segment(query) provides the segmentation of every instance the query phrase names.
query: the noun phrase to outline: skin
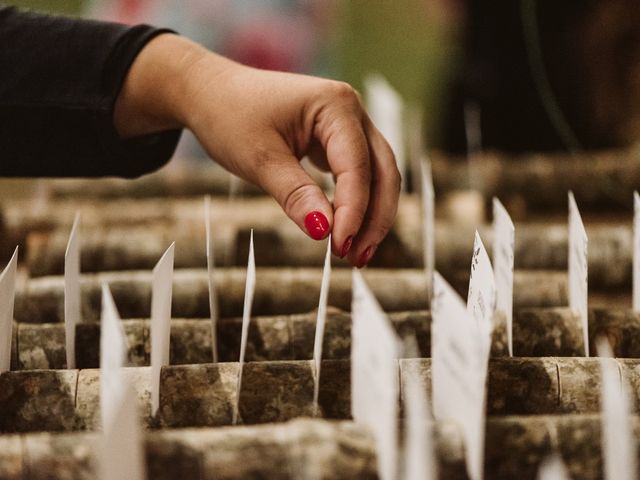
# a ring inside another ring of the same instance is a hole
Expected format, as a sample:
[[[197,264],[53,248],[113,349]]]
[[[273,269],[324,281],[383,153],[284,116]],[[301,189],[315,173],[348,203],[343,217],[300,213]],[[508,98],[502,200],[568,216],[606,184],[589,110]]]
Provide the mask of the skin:
[[[123,139],[179,128],[192,130],[209,155],[229,171],[248,181],[258,185],[275,198],[289,217],[307,234],[304,219],[312,211],[322,212],[329,221],[333,253],[342,257],[349,238],[354,239],[346,256],[352,265],[361,267],[367,264],[376,248],[389,231],[396,216],[400,187],[400,177],[393,154],[387,142],[369,119],[355,90],[346,83],[295,74],[259,70],[236,63],[177,35],[165,34],[157,37],[145,46],[132,65],[115,105],[114,120],[117,131]],[[335,196],[332,204],[300,165],[299,161],[307,154],[316,166],[333,174],[336,182]]]

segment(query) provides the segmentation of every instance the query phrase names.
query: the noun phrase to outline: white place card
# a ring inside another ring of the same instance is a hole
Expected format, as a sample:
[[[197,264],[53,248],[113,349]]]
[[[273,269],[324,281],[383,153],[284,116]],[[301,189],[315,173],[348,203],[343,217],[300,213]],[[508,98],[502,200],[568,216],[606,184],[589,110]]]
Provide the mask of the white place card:
[[[356,422],[369,428],[373,435],[378,459],[378,475],[381,480],[391,480],[397,477],[397,450],[398,441],[397,434],[399,384],[397,359],[400,351],[400,342],[393,328],[366,284],[360,272],[354,269],[352,280],[352,332],[351,355],[351,404],[352,416]]]
[[[104,425],[101,441],[100,457],[99,462],[101,480],[143,480],[147,478],[143,444],[143,438],[139,420],[138,405],[133,387],[124,378],[122,383],[111,399],[113,406],[113,416],[110,422]]]
[[[365,77],[364,84],[367,110],[372,121],[388,142],[395,156],[397,164],[402,180],[402,190],[406,190],[406,160],[403,128],[404,104],[402,97],[381,74],[370,74]]]
[[[569,231],[568,272],[569,294],[569,307],[578,314],[581,320],[583,328],[583,339],[585,347],[585,355],[589,357],[588,324],[588,243],[587,235],[573,194],[570,190],[568,194],[569,208]]]
[[[130,384],[126,380],[122,371],[126,361],[127,344],[121,321],[108,286],[103,284],[102,289],[101,339],[100,344],[100,401],[103,432],[100,454],[100,480],[119,480],[123,479],[142,480],[146,478],[142,441],[135,394]]]
[[[485,412],[485,386],[488,364],[485,351],[487,333],[474,318],[460,297],[453,289],[436,271],[434,277],[434,296],[432,304],[432,384],[434,414],[437,421],[446,420],[456,422],[464,438],[467,472],[472,480],[482,480],[483,471]]]
[[[568,472],[561,458],[558,454],[552,454],[541,463],[538,474],[538,480],[570,480]]]
[[[467,309],[472,315],[476,322],[483,341],[483,350],[485,358],[488,360],[491,344],[491,337],[493,329],[493,318],[495,307],[496,290],[494,274],[488,254],[480,237],[476,230],[475,235],[467,301]]]
[[[634,206],[633,229],[633,275],[632,273],[633,290],[632,307],[635,312],[640,312],[640,196],[637,191],[634,191]]]
[[[122,324],[108,285],[103,282],[102,289],[101,328],[100,347],[100,389],[102,424],[104,426],[113,422],[115,414],[114,409],[117,405],[117,401],[122,392],[122,369],[125,365],[127,350],[127,343]]]
[[[421,175],[423,218],[423,255],[425,272],[427,277],[428,292],[427,293],[429,308],[433,294],[433,276],[435,269],[435,198],[432,174],[431,163],[429,158],[425,157],[421,163]]]
[[[404,468],[403,474],[404,480],[436,480],[437,476],[436,459],[434,443],[432,435],[432,424],[428,399],[424,387],[415,376],[410,375],[405,379],[403,395],[405,410]]]
[[[331,233],[328,238],[327,248],[324,263],[319,300],[314,341],[313,359],[314,363],[314,412],[318,415],[318,407],[319,385],[321,369],[321,364],[324,334],[330,281],[331,273]]]
[[[601,359],[601,368],[602,442],[605,479],[610,480],[634,480],[638,478],[636,444],[631,414],[633,410],[628,382],[621,374],[616,364],[611,362],[613,355],[609,342],[602,337],[597,340],[597,355],[605,358]]]
[[[496,310],[504,314],[506,321],[508,348],[509,355],[513,357],[512,322],[512,316],[514,261],[514,253],[515,229],[512,221],[506,209],[498,199],[493,197],[493,264],[495,277],[496,293]]]
[[[253,234],[253,228],[250,235],[250,242],[245,290],[243,312],[239,366],[238,376],[236,390],[236,401],[233,413],[232,421],[233,425],[237,424],[239,415],[239,406],[240,394],[242,386],[242,378],[245,355],[253,301],[255,291],[256,279],[256,273],[254,249]]]
[[[65,330],[66,360],[67,368],[72,369],[76,369],[75,346],[75,341],[76,325],[81,322],[81,298],[80,275],[80,234],[79,230],[80,222],[80,212],[77,212],[75,216],[65,253],[64,294]]]
[[[10,261],[0,275],[0,373],[5,372],[10,370],[11,362],[11,350],[13,334],[13,318],[18,252],[18,247],[16,247]]]
[[[214,252],[214,246],[211,229],[211,197],[207,194],[204,198],[205,243],[206,247],[207,273],[209,300],[212,346],[212,358],[214,363],[218,363],[217,327],[217,322],[219,317],[218,300],[214,276],[215,267]]]
[[[170,334],[174,257],[175,243],[172,243],[153,269],[152,280],[151,319],[150,331],[151,339],[151,387],[152,415],[156,414],[159,407],[159,399],[160,377],[162,367],[169,364],[170,358]]]

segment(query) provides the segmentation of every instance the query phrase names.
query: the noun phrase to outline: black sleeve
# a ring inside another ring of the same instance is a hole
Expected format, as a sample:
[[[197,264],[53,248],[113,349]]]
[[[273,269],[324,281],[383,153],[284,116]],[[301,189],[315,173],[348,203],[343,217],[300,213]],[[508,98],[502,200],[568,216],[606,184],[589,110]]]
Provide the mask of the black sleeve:
[[[132,27],[118,24],[43,15],[0,6],[0,176],[22,177],[39,176],[108,176],[135,177],[154,170],[166,163],[172,156],[181,132],[174,130],[124,141],[119,138],[113,123],[113,112],[116,98],[131,64],[146,43],[156,36],[169,31],[142,25]]]

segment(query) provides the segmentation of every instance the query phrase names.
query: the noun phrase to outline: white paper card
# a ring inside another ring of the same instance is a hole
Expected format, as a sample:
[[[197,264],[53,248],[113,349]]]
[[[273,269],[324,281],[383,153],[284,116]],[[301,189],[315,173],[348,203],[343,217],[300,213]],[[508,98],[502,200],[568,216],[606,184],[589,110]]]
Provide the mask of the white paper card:
[[[633,294],[632,307],[635,312],[640,312],[640,196],[636,190],[634,193],[634,207],[633,230]]]
[[[404,473],[404,480],[432,480],[437,478],[436,459],[429,410],[428,399],[424,388],[415,376],[410,375],[405,379],[403,393],[405,409]]]
[[[384,77],[378,74],[368,74],[364,81],[367,110],[372,121],[388,142],[395,156],[397,164],[402,180],[402,188],[406,190],[406,161],[403,128],[403,115],[404,107],[402,97],[389,83]]]
[[[66,357],[67,368],[72,369],[76,369],[75,348],[75,340],[76,326],[81,320],[81,300],[80,277],[80,234],[79,230],[80,218],[80,214],[78,211],[75,216],[65,254],[64,293],[65,331]]]
[[[255,290],[256,278],[256,273],[254,249],[253,234],[253,228],[250,235],[250,242],[245,290],[243,310],[240,353],[239,362],[239,367],[236,391],[236,401],[233,413],[232,423],[236,424],[238,420],[240,394],[242,386],[242,378],[245,355],[247,341],[250,322],[253,299]]]
[[[425,272],[427,276],[428,284],[428,290],[427,294],[428,298],[429,306],[433,295],[433,276],[435,269],[435,198],[430,158],[425,157],[421,163],[423,222],[423,255]]]
[[[568,472],[561,458],[558,454],[553,454],[541,463],[538,474],[538,480],[570,480]]]
[[[150,331],[151,337],[151,388],[152,414],[155,415],[159,406],[159,398],[160,376],[162,367],[169,364],[170,358],[170,333],[173,275],[175,243],[173,242],[154,267],[152,278],[151,321]]]
[[[493,264],[495,277],[496,293],[496,310],[505,315],[506,323],[509,355],[513,357],[512,326],[513,277],[514,275],[514,252],[515,230],[513,223],[507,211],[500,201],[494,197],[493,200]]]
[[[378,475],[381,480],[390,480],[396,478],[397,464],[397,428],[399,385],[397,360],[400,350],[400,343],[395,331],[367,286],[360,272],[354,269],[352,280],[352,333],[351,356],[351,404],[352,416],[356,422],[369,428],[374,438],[378,461]]]
[[[102,284],[102,293],[101,326],[100,349],[100,389],[102,424],[104,426],[110,425],[113,421],[116,413],[114,409],[117,405],[118,398],[122,393],[122,370],[124,366],[127,352],[127,343],[122,324],[109,288],[107,284]]]
[[[437,421],[446,420],[455,422],[461,430],[465,445],[467,471],[472,480],[482,479],[483,469],[485,411],[485,386],[488,362],[484,352],[487,333],[478,323],[467,309],[462,299],[436,271],[434,277],[434,295],[432,306],[432,384],[434,415]]]
[[[121,321],[108,286],[103,284],[102,289],[101,339],[100,344],[100,400],[103,431],[100,465],[100,479],[105,480],[116,480],[125,479],[142,480],[146,477],[136,399],[130,384],[125,380],[122,369],[125,364],[127,345]]]
[[[467,304],[467,309],[472,315],[481,333],[481,338],[483,341],[483,351],[486,358],[489,356],[491,343],[491,336],[493,328],[493,316],[495,308],[496,288],[494,274],[488,254],[480,237],[476,230],[475,234],[468,293]]]
[[[138,406],[135,393],[131,385],[123,379],[119,395],[112,398],[114,412],[112,421],[104,427],[101,444],[100,473],[101,480],[146,480],[146,464],[144,458],[141,427],[139,423]]]
[[[207,273],[209,300],[212,346],[212,356],[214,364],[218,362],[217,329],[217,323],[219,315],[217,294],[215,286],[214,273],[215,269],[214,252],[214,247],[211,229],[211,198],[208,194],[204,199],[205,242],[206,246]]]
[[[631,415],[633,408],[628,384],[614,362],[601,360],[601,370],[602,374],[601,385],[602,424],[603,458],[605,479],[612,480],[634,480],[638,478],[637,471],[636,443]],[[609,342],[604,338],[599,338],[597,344],[597,352],[600,357],[613,357]]]
[[[583,339],[585,347],[585,355],[589,357],[588,326],[588,261],[587,252],[588,244],[587,235],[573,194],[570,190],[568,194],[569,206],[569,249],[568,254],[569,262],[568,266],[569,298],[569,307],[580,316],[583,328]]]
[[[10,370],[11,360],[11,347],[13,335],[13,319],[18,252],[18,247],[16,247],[10,261],[0,275],[0,373],[5,372]]]
[[[318,309],[314,342],[313,358],[315,370],[314,381],[314,411],[318,414],[318,406],[319,384],[321,368],[321,364],[323,343],[326,320],[326,315],[331,272],[331,235],[329,235],[324,263],[321,285]]]

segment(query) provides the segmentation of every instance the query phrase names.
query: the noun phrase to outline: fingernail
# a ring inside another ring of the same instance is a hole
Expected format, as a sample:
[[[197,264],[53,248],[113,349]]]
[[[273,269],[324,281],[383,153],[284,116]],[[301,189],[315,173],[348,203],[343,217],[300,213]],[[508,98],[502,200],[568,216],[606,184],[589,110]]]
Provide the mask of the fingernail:
[[[353,240],[353,236],[351,234],[345,241],[342,247],[341,252],[340,258],[344,258],[348,253],[352,245]]]
[[[362,268],[368,264],[372,257],[375,251],[376,247],[376,245],[372,245],[367,248],[361,255],[358,264],[358,268]]]
[[[316,240],[320,240],[326,237],[329,231],[329,223],[325,215],[318,211],[313,211],[306,215],[304,222],[307,231],[312,238]]]

